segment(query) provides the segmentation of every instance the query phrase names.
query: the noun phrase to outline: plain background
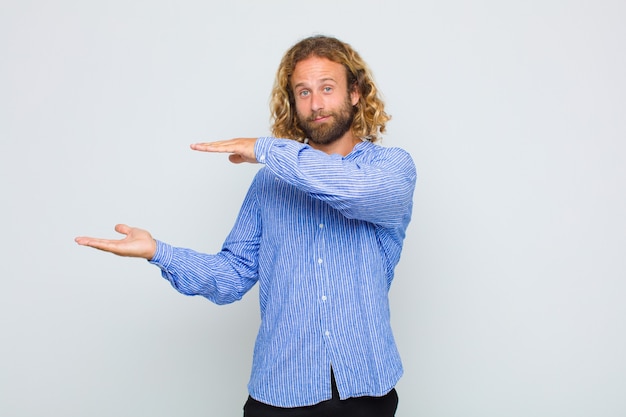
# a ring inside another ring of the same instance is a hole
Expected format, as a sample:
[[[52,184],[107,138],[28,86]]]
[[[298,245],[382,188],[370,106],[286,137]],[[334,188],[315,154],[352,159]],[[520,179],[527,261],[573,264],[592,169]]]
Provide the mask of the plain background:
[[[240,303],[219,307],[203,299],[178,295],[148,262],[118,257],[74,244],[75,235],[117,237],[112,226],[122,222],[150,230],[158,239],[208,252],[219,251],[258,165],[232,166],[223,155],[194,153],[189,143],[243,136],[260,136],[269,133],[269,93],[282,53],[299,39],[317,33],[336,36],[355,47],[371,67],[393,117],[382,145],[403,147],[412,154],[420,172],[414,214],[391,293],[393,324],[406,371],[399,385],[399,417],[626,416],[626,218],[626,24],[626,4],[622,0],[462,1],[243,1],[86,1],[0,0],[0,166],[2,213],[0,316],[0,415],[10,417],[45,416],[240,416],[259,317],[256,288]]]

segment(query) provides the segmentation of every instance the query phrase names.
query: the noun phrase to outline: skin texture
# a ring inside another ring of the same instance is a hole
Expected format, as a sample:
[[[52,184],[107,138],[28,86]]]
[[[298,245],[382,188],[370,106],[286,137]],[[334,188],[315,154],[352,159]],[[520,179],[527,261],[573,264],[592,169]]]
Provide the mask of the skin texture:
[[[353,107],[358,102],[359,96],[353,87],[349,95],[345,70],[342,65],[321,57],[312,56],[297,64],[291,79],[291,85],[294,93],[296,110],[299,122],[309,139],[309,145],[330,154],[335,153],[345,155],[350,152],[359,139],[354,136],[350,129],[352,122]]]
[[[156,243],[150,233],[142,229],[136,228],[123,224],[119,224],[114,227],[117,232],[125,235],[125,238],[118,240],[103,239],[90,237],[78,237],[74,240],[80,245],[91,247],[121,256],[150,259],[154,256],[156,249]]]
[[[345,68],[341,65],[325,58],[312,56],[297,63],[292,76],[291,85],[294,92],[296,109],[298,119],[307,132],[311,133],[309,145],[328,154],[347,155],[360,140],[345,125],[353,106],[358,103],[359,95],[355,89],[348,90]],[[148,231],[123,224],[115,225],[115,232],[125,235],[123,239],[105,239],[90,237],[78,237],[74,240],[80,245],[90,247],[122,256],[153,259],[156,249],[156,242]],[[236,138],[228,140],[191,144],[191,150],[212,153],[226,153],[231,163],[258,163],[254,150],[256,138]]]

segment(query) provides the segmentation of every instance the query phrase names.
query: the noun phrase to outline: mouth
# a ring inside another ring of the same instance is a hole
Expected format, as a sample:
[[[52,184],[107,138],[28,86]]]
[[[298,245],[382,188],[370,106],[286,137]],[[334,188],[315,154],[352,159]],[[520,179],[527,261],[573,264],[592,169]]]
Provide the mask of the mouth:
[[[320,116],[315,116],[310,118],[310,121],[315,122],[324,122],[328,120],[333,116],[329,115],[318,115]]]

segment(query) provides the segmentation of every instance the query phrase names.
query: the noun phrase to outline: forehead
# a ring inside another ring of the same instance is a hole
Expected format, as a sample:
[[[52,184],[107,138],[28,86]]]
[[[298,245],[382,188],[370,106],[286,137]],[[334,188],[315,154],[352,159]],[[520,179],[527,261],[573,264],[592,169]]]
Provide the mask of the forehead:
[[[335,62],[323,57],[311,56],[297,63],[291,78],[291,83],[292,87],[303,84],[312,84],[325,81],[332,80],[338,83],[346,83],[346,71],[343,65]]]

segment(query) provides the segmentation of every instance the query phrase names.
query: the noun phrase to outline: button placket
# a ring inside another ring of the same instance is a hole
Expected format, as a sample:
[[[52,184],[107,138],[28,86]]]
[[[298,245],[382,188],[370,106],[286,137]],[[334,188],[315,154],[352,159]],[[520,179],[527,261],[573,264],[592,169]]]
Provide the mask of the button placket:
[[[320,274],[318,299],[320,304],[321,321],[323,336],[328,338],[330,335],[330,331],[328,313],[328,299],[327,295],[328,287],[328,278],[324,268],[325,262],[324,256],[326,225],[321,217],[317,224],[317,253],[318,253],[316,262],[317,262]]]

